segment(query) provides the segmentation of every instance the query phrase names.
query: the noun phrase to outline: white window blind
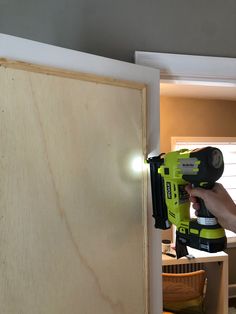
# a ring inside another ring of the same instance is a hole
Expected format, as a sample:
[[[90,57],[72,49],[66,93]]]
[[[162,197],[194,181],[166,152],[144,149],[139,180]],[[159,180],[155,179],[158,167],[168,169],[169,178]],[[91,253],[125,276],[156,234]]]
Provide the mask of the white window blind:
[[[213,146],[220,149],[222,151],[224,158],[224,162],[225,166],[223,176],[217,181],[223,185],[230,195],[236,204],[236,138],[172,138],[172,150],[177,150],[185,148],[188,149],[200,148],[208,146]],[[226,234],[227,238],[236,237],[236,234],[230,231],[226,230]],[[191,207],[191,217],[195,217],[194,211]]]

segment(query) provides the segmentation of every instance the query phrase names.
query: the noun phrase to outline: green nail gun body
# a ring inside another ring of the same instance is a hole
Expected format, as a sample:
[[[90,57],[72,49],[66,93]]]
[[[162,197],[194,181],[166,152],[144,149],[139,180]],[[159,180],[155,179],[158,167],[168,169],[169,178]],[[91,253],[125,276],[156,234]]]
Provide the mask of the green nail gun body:
[[[170,228],[173,223],[176,227],[176,250],[177,258],[184,256],[188,254],[186,246],[209,252],[216,252],[224,250],[226,246],[226,242],[225,231],[218,223],[216,219],[207,209],[202,199],[198,200],[200,207],[197,218],[190,219],[190,208],[189,195],[185,190],[185,186],[190,183],[195,187],[201,187],[207,189],[211,189],[217,180],[222,176],[224,169],[223,155],[219,149],[212,147],[205,147],[205,148],[193,150],[181,150],[172,152],[155,157],[149,158],[151,181],[153,208],[153,216],[155,219],[155,228],[166,229]]]

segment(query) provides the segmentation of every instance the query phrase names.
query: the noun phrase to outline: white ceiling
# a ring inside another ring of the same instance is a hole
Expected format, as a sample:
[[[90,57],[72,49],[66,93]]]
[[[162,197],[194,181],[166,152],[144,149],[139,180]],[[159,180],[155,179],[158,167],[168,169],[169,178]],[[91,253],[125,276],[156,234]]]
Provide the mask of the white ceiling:
[[[180,82],[182,83],[175,83],[161,82],[160,87],[160,92],[161,96],[181,97],[192,98],[216,99],[232,100],[236,101],[236,86],[231,86],[226,84],[225,86],[210,86],[207,84],[193,84],[185,82],[186,83]]]

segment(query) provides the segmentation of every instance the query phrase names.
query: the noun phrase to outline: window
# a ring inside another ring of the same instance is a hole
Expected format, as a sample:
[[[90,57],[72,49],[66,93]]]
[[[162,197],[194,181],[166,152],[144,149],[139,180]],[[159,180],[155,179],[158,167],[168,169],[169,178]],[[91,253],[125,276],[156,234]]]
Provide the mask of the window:
[[[236,204],[236,138],[226,137],[222,138],[208,137],[199,138],[193,137],[172,137],[172,141],[171,146],[172,150],[177,150],[185,148],[187,149],[202,148],[200,147],[213,146],[218,148],[222,151],[224,158],[224,162],[225,166],[223,175],[217,182],[222,183]],[[236,233],[226,230],[226,233],[228,244],[232,243],[236,243]],[[194,211],[191,207],[190,214],[192,218],[195,217]]]

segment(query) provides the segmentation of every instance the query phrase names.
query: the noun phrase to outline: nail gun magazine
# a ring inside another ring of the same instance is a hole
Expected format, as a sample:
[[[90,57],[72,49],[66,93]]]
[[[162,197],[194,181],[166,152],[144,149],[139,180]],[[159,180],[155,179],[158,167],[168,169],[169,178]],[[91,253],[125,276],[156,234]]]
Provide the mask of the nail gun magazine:
[[[147,161],[150,165],[150,172],[153,208],[153,216],[155,220],[155,227],[164,230],[170,228],[172,224],[176,226],[176,252],[177,258],[188,255],[187,246],[200,250],[213,253],[226,249],[226,238],[224,229],[218,224],[217,220],[209,211],[206,207],[202,199],[198,199],[200,206],[197,218],[190,218],[190,205],[189,196],[185,189],[186,185],[190,184],[194,187],[199,187],[207,189],[212,189],[216,181],[222,176],[224,169],[224,162],[222,153],[218,148],[212,147],[203,147],[205,148],[191,150],[183,149],[148,158]]]

